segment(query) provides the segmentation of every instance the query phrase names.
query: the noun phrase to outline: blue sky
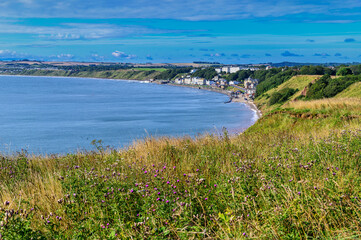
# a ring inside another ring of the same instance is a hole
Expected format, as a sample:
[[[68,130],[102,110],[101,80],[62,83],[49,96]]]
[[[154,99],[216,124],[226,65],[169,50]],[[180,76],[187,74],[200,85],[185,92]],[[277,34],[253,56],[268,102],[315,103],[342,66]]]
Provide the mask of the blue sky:
[[[361,62],[361,1],[352,0],[336,1],[302,1],[290,0],[286,1],[202,0],[160,0],[156,1],[142,0],[125,1],[121,0],[66,0],[62,1],[44,0],[1,0],[0,5],[0,59],[18,59],[22,58],[59,61],[163,62],[217,61],[223,63],[258,63],[287,61],[304,62]]]

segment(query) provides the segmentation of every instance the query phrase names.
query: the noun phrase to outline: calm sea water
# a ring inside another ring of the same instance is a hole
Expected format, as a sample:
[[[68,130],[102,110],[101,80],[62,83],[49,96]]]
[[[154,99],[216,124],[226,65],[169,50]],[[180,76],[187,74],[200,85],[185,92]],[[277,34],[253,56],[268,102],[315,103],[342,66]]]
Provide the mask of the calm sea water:
[[[31,153],[63,153],[81,150],[91,150],[95,148],[90,144],[93,139],[102,140],[104,144],[114,147],[121,147],[131,144],[134,140],[150,136],[180,136],[187,135],[194,136],[201,133],[219,131],[224,127],[231,131],[245,129],[254,123],[256,119],[255,113],[245,105],[240,103],[223,104],[229,98],[221,94],[202,90],[162,85],[141,83],[137,81],[73,78],[0,76],[0,151],[5,154],[10,154],[25,148]]]

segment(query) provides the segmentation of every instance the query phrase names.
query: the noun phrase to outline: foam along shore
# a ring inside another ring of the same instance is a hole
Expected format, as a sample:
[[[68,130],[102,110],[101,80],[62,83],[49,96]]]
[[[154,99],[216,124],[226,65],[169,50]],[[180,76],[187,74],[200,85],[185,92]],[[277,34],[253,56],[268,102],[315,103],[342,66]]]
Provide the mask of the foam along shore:
[[[237,102],[244,103],[248,106],[249,106],[251,110],[256,112],[257,116],[257,120],[258,119],[262,117],[262,112],[259,110],[254,102],[250,100],[247,100],[241,97],[242,98],[232,98],[232,102]]]
[[[230,97],[231,102],[235,102],[242,103],[246,104],[252,111],[256,112],[257,118],[256,120],[262,117],[262,113],[257,107],[255,103],[251,100],[247,100],[243,97],[236,98],[231,96],[231,92],[226,90],[219,89],[208,87],[192,85],[183,85],[172,83],[168,83],[167,85],[175,86],[179,87],[183,87],[199,89],[204,90],[211,91],[219,93],[224,94]]]

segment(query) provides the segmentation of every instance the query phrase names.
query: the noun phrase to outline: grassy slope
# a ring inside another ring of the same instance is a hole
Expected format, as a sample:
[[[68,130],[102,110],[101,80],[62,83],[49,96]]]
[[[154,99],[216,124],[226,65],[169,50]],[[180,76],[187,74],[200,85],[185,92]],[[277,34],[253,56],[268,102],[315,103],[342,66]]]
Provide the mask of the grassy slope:
[[[161,72],[165,70],[160,68],[158,69],[147,70],[143,69],[134,69],[120,70],[98,71],[80,71],[80,72],[60,70],[26,70],[20,73],[22,75],[45,76],[53,76],[76,77],[82,77],[101,78],[120,79],[143,80],[148,80],[153,78]]]
[[[299,75],[293,77],[287,81],[277,87],[270,90],[263,94],[255,100],[255,103],[259,106],[261,110],[265,110],[269,108],[268,104],[269,98],[274,92],[277,92],[283,89],[288,88],[298,89],[299,91],[294,94],[291,98],[292,99],[293,99],[300,95],[303,89],[312,81],[320,77],[321,76],[315,75]],[[280,106],[279,104],[275,104],[275,105],[271,107],[273,109]]]
[[[360,200],[361,184],[360,163],[361,157],[361,107],[358,99],[330,99],[326,100],[289,102],[276,111],[267,112],[258,122],[241,135],[232,137],[203,136],[197,139],[183,138],[148,139],[136,143],[130,148],[117,151],[105,151],[98,145],[98,151],[82,154],[43,157],[22,155],[3,158],[0,162],[0,201],[9,201],[0,212],[0,218],[4,217],[5,211],[27,209],[28,216],[14,214],[4,222],[0,231],[7,239],[16,236],[41,236],[59,238],[127,239],[161,238],[180,239],[199,238],[239,239],[247,237],[268,239],[281,238],[356,238],[361,236],[361,204]]]
[[[337,98],[361,98],[361,82],[356,82],[358,83],[355,83],[350,86],[342,92],[335,96]]]

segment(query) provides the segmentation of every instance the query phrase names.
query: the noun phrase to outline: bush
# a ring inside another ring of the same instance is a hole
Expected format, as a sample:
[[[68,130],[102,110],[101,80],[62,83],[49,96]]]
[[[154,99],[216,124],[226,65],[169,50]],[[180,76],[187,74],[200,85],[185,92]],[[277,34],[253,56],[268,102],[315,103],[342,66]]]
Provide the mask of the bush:
[[[273,93],[270,98],[269,103],[269,105],[273,105],[277,103],[282,103],[286,101],[293,95],[298,91],[297,89],[287,88],[284,89],[278,92]]]
[[[343,76],[352,75],[352,70],[348,67],[342,67],[337,71],[336,75],[339,76]]]
[[[361,81],[361,76],[356,76],[350,75],[333,79],[328,75],[325,75],[322,77],[313,84],[309,84],[309,89],[306,95],[307,100],[308,99],[314,99],[329,98],[334,96],[341,92],[353,83]]]

